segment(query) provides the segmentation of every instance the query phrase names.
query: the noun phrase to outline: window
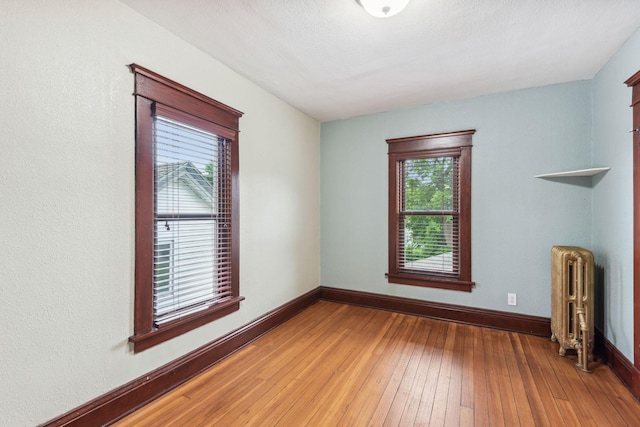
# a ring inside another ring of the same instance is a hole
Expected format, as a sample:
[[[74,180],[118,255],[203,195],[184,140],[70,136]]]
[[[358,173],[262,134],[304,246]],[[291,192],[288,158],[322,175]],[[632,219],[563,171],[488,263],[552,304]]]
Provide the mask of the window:
[[[421,286],[470,291],[474,284],[471,280],[471,153],[473,130],[387,140],[389,157],[389,272],[387,276],[390,282]]]
[[[242,299],[239,295],[238,258],[238,123],[242,113],[132,63],[131,68],[135,75],[136,119],[136,264],[134,334],[130,339],[136,353],[237,310]]]

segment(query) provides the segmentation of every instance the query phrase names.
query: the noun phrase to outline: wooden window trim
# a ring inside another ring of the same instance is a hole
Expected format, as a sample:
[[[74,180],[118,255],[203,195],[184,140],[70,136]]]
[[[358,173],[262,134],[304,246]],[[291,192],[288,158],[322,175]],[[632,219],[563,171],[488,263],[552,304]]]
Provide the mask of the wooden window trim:
[[[135,76],[136,128],[135,226],[136,224],[134,334],[128,340],[133,343],[134,352],[139,352],[236,311],[244,298],[239,295],[239,240],[238,147],[239,119],[243,113],[135,64],[130,64],[130,68]],[[231,296],[213,304],[206,309],[163,324],[159,327],[154,325],[153,312],[153,257],[154,231],[153,224],[154,200],[153,113],[155,106],[172,110],[188,123],[200,125],[206,122],[224,137],[231,140],[231,282]]]
[[[475,285],[471,280],[471,159],[472,137],[476,130],[461,131],[417,136],[402,138],[388,139],[389,175],[388,229],[389,237],[389,271],[386,276],[391,283],[456,290],[470,292]],[[455,277],[427,273],[400,271],[398,257],[399,215],[400,193],[397,165],[400,160],[436,157],[441,156],[459,156],[459,174],[460,204],[458,208],[459,228],[459,247],[457,253],[459,260],[459,272]]]

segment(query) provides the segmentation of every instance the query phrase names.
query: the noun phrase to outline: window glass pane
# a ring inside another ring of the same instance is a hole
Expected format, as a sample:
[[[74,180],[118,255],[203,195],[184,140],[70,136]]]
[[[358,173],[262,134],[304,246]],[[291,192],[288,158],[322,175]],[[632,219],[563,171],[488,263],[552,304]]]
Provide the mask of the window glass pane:
[[[157,320],[169,313],[188,308],[206,307],[216,295],[216,273],[217,267],[215,237],[215,220],[173,220],[169,221],[156,220],[156,235],[159,242],[170,238],[173,242],[169,257],[169,252],[161,250],[168,245],[156,243],[156,252],[160,255],[167,252],[167,256],[161,256],[157,258],[156,271],[165,275],[157,274],[156,279],[154,297],[154,310]],[[170,266],[170,271],[163,271]]]
[[[404,210],[409,211],[432,211],[453,210],[453,157],[436,157],[438,158],[414,159],[404,160],[405,206]]]
[[[400,232],[402,266],[406,269],[412,269],[445,273],[453,273],[457,268],[453,253],[453,239],[457,232],[457,222],[454,215],[409,215],[403,217]]]
[[[214,134],[167,118],[156,116],[154,122],[154,149],[156,164],[155,174],[154,271],[154,321],[158,324],[206,308],[218,299],[230,293],[225,276],[220,281],[219,264],[225,265],[226,247],[220,240],[226,233],[220,226],[220,221],[228,217],[218,209],[226,209],[226,203],[220,203],[219,195],[224,193],[217,187],[225,183],[226,175],[218,163],[226,161],[224,155],[220,161],[220,153],[225,144],[221,138]]]
[[[156,188],[156,208],[158,213],[165,214],[185,214],[192,213],[211,214],[215,213],[217,193],[215,189],[216,181],[218,137],[212,133],[168,119],[156,116],[155,123]]]

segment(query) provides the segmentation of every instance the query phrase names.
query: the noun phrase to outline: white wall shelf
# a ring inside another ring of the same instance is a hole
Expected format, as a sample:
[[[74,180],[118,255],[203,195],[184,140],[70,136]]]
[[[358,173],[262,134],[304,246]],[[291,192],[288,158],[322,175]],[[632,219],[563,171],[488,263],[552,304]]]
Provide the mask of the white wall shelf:
[[[596,175],[603,172],[608,171],[611,167],[599,167],[597,168],[592,168],[576,170],[560,172],[555,173],[551,173],[536,175],[535,178],[548,178],[571,177],[587,177]]]

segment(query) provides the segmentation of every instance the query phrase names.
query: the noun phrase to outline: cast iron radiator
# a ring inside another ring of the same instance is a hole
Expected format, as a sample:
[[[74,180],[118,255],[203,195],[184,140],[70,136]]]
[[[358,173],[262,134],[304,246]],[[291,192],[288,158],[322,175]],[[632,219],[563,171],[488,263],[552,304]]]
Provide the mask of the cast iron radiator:
[[[554,246],[551,251],[552,271],[551,316],[551,340],[560,343],[559,355],[564,356],[567,349],[576,349],[578,356],[576,364],[581,370],[589,372],[588,361],[593,359],[594,313],[594,267],[593,254],[589,251],[580,247],[566,246]]]

